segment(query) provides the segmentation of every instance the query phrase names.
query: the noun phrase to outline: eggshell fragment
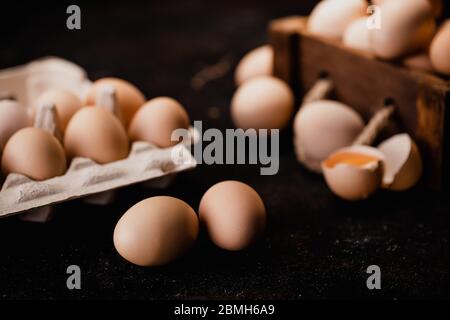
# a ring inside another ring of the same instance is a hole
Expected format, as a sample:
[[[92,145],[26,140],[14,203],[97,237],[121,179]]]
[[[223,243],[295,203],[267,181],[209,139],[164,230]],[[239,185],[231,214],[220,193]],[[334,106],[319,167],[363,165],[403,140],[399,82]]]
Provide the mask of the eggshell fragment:
[[[190,120],[188,115],[183,106],[177,101],[168,97],[159,97],[149,101],[142,106],[135,115],[129,127],[129,135],[131,140],[134,141],[138,140],[145,141],[155,144],[156,146],[164,148],[172,146],[178,143],[177,141],[172,141],[171,136],[174,130],[181,128],[188,129],[190,124]]]
[[[26,108],[15,101],[11,100],[0,100],[0,153],[3,148],[8,140],[14,133],[23,128],[32,125],[32,119]]]
[[[343,38],[343,44],[347,47],[367,52],[371,52],[370,35],[370,31],[367,25],[367,17],[362,17],[353,21],[348,27],[345,31]]]
[[[298,160],[308,168],[314,171],[321,171],[321,162],[327,158],[330,154],[339,149],[351,145],[364,128],[364,121],[359,114],[350,107],[339,102],[328,100],[320,100],[303,105],[297,114],[294,121],[294,144],[296,153]]]
[[[439,72],[450,76],[450,20],[447,20],[442,26],[437,34],[434,38],[431,45],[430,49],[430,53],[431,61],[435,69]]]
[[[264,231],[266,219],[265,207],[263,201],[255,190],[246,184],[236,181],[225,181],[212,186],[204,195],[201,200],[199,210],[199,216],[200,220],[205,226],[212,241],[221,248],[234,251],[245,249],[261,237]]]
[[[46,91],[38,97],[36,104],[33,107],[33,113],[40,106],[44,104],[51,104],[55,105],[57,112],[59,121],[59,125],[60,129],[64,132],[70,119],[77,111],[81,109],[82,103],[80,99],[76,95],[71,92],[67,90],[57,89],[53,89]]]
[[[286,127],[292,115],[294,107],[294,96],[289,86],[283,81],[277,78],[269,76],[262,76],[249,80],[240,86],[234,95],[231,104],[231,116],[236,127],[244,129],[282,129]]]
[[[398,0],[384,2],[380,5],[381,29],[371,29],[370,39],[373,52],[379,57],[385,59],[396,59],[420,49],[424,49],[429,45],[434,35],[436,27],[436,23],[434,17],[433,8],[427,0]]]
[[[368,3],[364,0],[323,0],[318,3],[311,13],[307,25],[308,31],[313,34],[329,38],[341,38],[348,27],[354,20],[366,15]]]
[[[326,182],[330,189],[337,195],[345,200],[352,201],[364,200],[377,191],[381,187],[384,169],[383,164],[384,158],[382,153],[375,148],[364,146],[353,146],[341,149],[332,154],[328,159],[322,162],[322,168]]]
[[[5,175],[12,173],[17,173],[22,174],[34,180],[46,180],[64,174],[67,167],[66,157],[63,148],[57,139],[49,133],[41,129],[32,127],[28,127],[20,130],[13,135],[8,141],[4,149],[2,157],[2,170]]]
[[[118,104],[120,108],[121,119],[126,129],[137,111],[145,102],[145,97],[141,91],[136,87],[132,84],[124,80],[116,78],[103,78],[94,82],[88,93],[86,101],[86,105],[92,106],[97,104],[96,100],[98,91],[102,86],[112,86],[115,90]]]
[[[400,134],[394,136],[380,144],[377,148],[384,154],[385,160],[385,171],[383,179],[383,184],[385,188],[396,191],[401,191],[409,189],[416,185],[420,180],[423,170],[422,159],[418,147],[408,134]]]
[[[121,123],[112,113],[101,107],[85,107],[76,113],[68,123],[64,139],[64,146],[69,158],[80,157],[90,158],[96,162],[102,164],[111,162],[126,158],[129,151],[129,142],[126,132]]]
[[[273,64],[274,56],[272,47],[270,45],[266,45],[254,49],[247,53],[240,61],[236,69],[235,74],[235,82],[238,86],[251,79],[259,76],[268,75],[266,76],[272,75],[273,71]]]
[[[132,263],[141,266],[157,266],[166,264],[174,260],[187,252],[194,244],[198,236],[199,225],[197,216],[193,209],[186,203],[176,198],[164,196],[158,196],[143,200],[132,207],[120,218],[115,228],[113,238],[115,248],[122,257]]]

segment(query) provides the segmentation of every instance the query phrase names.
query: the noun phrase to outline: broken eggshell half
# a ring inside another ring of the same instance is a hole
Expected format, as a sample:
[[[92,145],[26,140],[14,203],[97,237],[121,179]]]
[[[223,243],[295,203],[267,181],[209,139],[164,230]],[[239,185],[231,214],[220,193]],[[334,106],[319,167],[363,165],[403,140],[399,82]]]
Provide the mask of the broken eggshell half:
[[[383,187],[390,190],[399,191],[403,191],[411,188],[417,184],[422,176],[423,168],[422,159],[418,147],[408,134],[398,134],[381,143],[377,148],[384,154],[385,160],[385,171],[383,179]]]
[[[353,201],[364,200],[379,190],[382,184],[384,169],[384,155],[377,149],[372,147],[360,145],[354,145],[354,146],[343,148],[335,152],[322,162],[322,169],[327,184],[334,194],[348,201]]]

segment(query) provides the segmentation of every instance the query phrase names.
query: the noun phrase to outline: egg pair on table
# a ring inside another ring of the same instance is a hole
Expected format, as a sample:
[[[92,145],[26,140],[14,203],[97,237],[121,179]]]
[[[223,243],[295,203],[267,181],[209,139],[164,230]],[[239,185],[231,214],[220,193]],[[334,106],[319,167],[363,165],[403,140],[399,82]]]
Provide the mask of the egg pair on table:
[[[374,12],[368,9],[369,2],[365,0],[322,0],[313,10],[308,20],[307,28],[310,33],[323,37],[341,41],[348,47],[367,52],[382,59],[391,60],[402,60],[405,65],[412,68],[430,72],[438,72],[450,76],[450,21],[448,20],[439,27],[436,21],[437,17],[441,16],[443,9],[443,0],[375,0],[371,2],[379,7]],[[370,18],[368,14],[374,14]]]
[[[138,203],[128,210],[120,219],[115,228],[113,238],[115,247],[119,254],[128,261],[137,265],[149,267],[163,265],[168,263],[183,255],[192,248],[199,234],[200,224],[202,224],[212,242],[219,247],[226,250],[235,251],[247,248],[260,238],[264,231],[266,220],[265,205],[256,191],[246,184],[235,181],[225,181],[217,184],[208,189],[201,199],[197,215],[193,208],[185,202],[176,198],[164,196],[160,196],[149,198]]]
[[[188,114],[178,102],[168,97],[159,97],[146,102],[143,94],[133,85],[123,80],[114,78],[105,78],[95,82],[90,89],[84,105],[77,96],[67,90],[55,89],[44,92],[35,102],[32,108],[28,109],[11,100],[2,100],[0,108],[0,141],[4,146],[2,154],[2,170],[4,174],[19,173],[35,180],[44,180],[64,174],[67,168],[68,161],[76,157],[87,157],[100,164],[112,162],[126,158],[129,153],[130,141],[146,141],[162,148],[170,147],[178,142],[171,140],[172,131],[178,128],[188,129],[190,121]],[[55,106],[56,112],[55,124],[61,132],[61,141],[43,128],[31,127],[40,107],[46,104]],[[111,103],[117,104],[116,115],[105,106],[97,104],[98,93],[106,87],[112,88],[113,97]]]

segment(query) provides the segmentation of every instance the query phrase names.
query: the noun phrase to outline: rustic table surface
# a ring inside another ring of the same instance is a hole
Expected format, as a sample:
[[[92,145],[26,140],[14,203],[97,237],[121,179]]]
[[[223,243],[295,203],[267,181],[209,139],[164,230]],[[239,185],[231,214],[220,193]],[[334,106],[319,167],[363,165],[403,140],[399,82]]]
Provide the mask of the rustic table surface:
[[[306,171],[296,162],[291,145],[291,132],[282,135],[280,170],[276,176],[260,176],[258,166],[200,166],[193,171],[179,175],[173,185],[165,190],[150,190],[137,186],[121,190],[113,205],[105,207],[90,206],[77,201],[59,205],[54,220],[45,225],[25,223],[11,217],[0,221],[0,299],[80,299],[93,298],[182,299],[211,298],[215,299],[388,298],[448,298],[450,294],[450,216],[449,207],[420,189],[400,194],[383,193],[363,203],[345,203],[332,195],[321,178]],[[266,26],[271,19],[293,14],[307,14],[315,1],[276,1],[271,4],[260,1],[187,1],[182,0],[148,3],[120,3],[105,5],[82,4],[82,30],[70,32],[66,27],[66,5],[18,5],[0,10],[1,41],[0,68],[18,65],[42,56],[55,55],[76,62],[87,70],[91,80],[106,76],[122,77],[136,84],[149,97],[164,95],[175,97],[187,107],[192,120],[204,120],[204,127],[232,128],[228,107],[234,90],[232,71],[239,59],[246,51],[266,42]],[[234,253],[216,249],[203,235],[190,255],[168,266],[148,269],[134,266],[123,260],[115,251],[112,240],[114,226],[123,212],[138,201],[153,195],[169,195],[181,198],[197,209],[202,194],[213,184],[225,179],[236,179],[248,183],[260,193],[267,207],[268,221],[266,236],[259,244],[247,251]],[[200,86],[196,85],[195,75],[205,68],[217,64],[225,67],[224,76]],[[69,291],[66,286],[66,268],[73,264],[80,266],[82,273],[82,290]],[[382,273],[382,289],[369,291],[366,286],[368,265],[379,265]]]

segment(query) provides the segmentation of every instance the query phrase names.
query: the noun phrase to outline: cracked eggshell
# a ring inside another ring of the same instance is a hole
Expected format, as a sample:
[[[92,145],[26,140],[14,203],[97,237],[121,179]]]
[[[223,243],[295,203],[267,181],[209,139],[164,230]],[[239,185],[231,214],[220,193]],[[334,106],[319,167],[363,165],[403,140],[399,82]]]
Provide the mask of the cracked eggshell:
[[[235,77],[235,83],[239,86],[245,82],[255,77],[267,75],[267,76],[272,75],[273,71],[273,65],[274,55],[272,47],[269,45],[265,45],[254,49],[247,53],[240,61],[236,69],[234,77]]]
[[[419,181],[422,175],[423,167],[421,156],[418,147],[408,134],[398,134],[383,142],[377,147],[385,155],[385,171],[383,179],[383,184],[385,188],[396,191],[401,191],[409,189],[415,186]]]
[[[385,59],[396,59],[420,49],[425,49],[430,43],[435,33],[436,28],[436,24],[432,7],[427,0],[398,0],[383,2],[380,6],[381,29],[371,29],[370,36],[371,46],[375,54],[379,57]]]
[[[333,193],[342,198],[349,201],[355,201],[364,200],[379,190],[382,184],[383,172],[384,172],[383,165],[384,157],[382,153],[375,148],[357,145],[341,149],[332,154],[328,159],[322,162],[322,168],[326,182]]]
[[[431,61],[435,69],[439,72],[450,76],[450,20],[447,20],[442,26],[433,40],[430,49],[430,53]]]
[[[360,17],[351,23],[345,31],[343,38],[343,44],[348,47],[351,48],[367,52],[372,52],[370,41],[370,31],[367,25],[367,17]]]
[[[127,134],[120,121],[113,114],[102,107],[84,107],[75,114],[68,123],[64,138],[64,146],[69,158],[80,157],[84,157],[89,158],[98,163],[103,164],[123,159],[128,156],[129,148],[129,143]]]
[[[164,265],[172,261],[186,253],[194,244],[198,236],[199,226],[198,218],[194,210],[185,202],[176,198],[165,196],[158,196],[143,200],[132,207],[120,218],[115,228],[113,238],[114,245],[119,254],[125,259],[134,264],[147,267]]]
[[[66,156],[63,148],[59,141],[51,134],[41,129],[33,127],[28,127],[20,130],[13,135],[8,141],[4,149],[2,157],[2,170],[5,175],[12,173],[17,173],[22,174],[34,180],[40,181],[52,178],[61,175],[66,171],[67,165]]]
[[[16,101],[12,100],[0,100],[0,155],[3,148],[11,136],[16,132],[21,129],[25,127],[32,126],[32,118],[27,109]]]
[[[365,0],[323,0],[316,5],[308,19],[307,27],[309,32],[316,35],[328,38],[335,38],[340,39],[349,25],[355,20],[366,15],[368,4]]]
[[[91,106],[96,105],[97,91],[103,86],[111,86],[115,89],[117,101],[120,109],[121,120],[126,129],[134,115],[137,111],[146,101],[145,97],[141,91],[135,86],[129,82],[118,78],[103,78],[94,82],[87,94],[87,96],[85,104]]]
[[[314,171],[321,171],[321,162],[327,158],[330,154],[339,149],[351,145],[364,128],[364,121],[360,115],[350,107],[342,103],[330,100],[320,100],[303,105],[297,114],[294,121],[294,144],[296,153],[298,160],[308,168]]]

